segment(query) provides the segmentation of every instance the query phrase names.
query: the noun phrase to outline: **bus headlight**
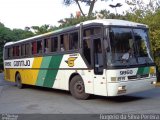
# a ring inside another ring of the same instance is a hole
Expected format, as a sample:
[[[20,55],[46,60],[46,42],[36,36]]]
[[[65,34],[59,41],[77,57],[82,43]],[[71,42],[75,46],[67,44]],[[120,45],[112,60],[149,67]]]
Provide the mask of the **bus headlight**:
[[[150,77],[156,77],[156,73],[150,73]]]
[[[116,82],[117,81],[117,77],[111,77],[111,82]]]
[[[152,81],[151,84],[155,85],[156,83],[156,81]]]

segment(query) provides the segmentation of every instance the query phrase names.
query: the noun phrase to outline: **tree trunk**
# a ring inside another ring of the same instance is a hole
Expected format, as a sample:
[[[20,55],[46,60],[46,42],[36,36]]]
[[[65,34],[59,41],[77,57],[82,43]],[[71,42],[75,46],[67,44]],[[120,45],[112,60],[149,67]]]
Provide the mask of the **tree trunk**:
[[[91,16],[94,6],[94,5],[96,1],[97,0],[93,0],[92,2],[91,0],[91,3],[88,14],[88,17]]]
[[[76,0],[76,2],[78,6],[80,11],[85,18],[85,14],[84,14],[78,1],[79,0]]]

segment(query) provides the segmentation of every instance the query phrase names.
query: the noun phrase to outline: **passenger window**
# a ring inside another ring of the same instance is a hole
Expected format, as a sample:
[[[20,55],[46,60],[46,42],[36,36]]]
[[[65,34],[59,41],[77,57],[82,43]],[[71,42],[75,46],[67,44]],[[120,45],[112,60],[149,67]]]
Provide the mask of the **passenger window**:
[[[30,44],[28,43],[26,44],[25,45],[25,55],[28,56],[30,55]]]
[[[58,37],[54,37],[52,38],[51,39],[51,45],[50,43],[51,47],[51,52],[59,51],[58,50]]]
[[[15,57],[19,56],[19,51],[20,53],[19,46],[14,46],[13,49],[13,57]]]
[[[21,56],[25,56],[25,44],[24,44],[22,45],[21,46]]]
[[[101,27],[90,27],[92,28],[88,28],[84,29],[83,36],[86,37],[90,36],[91,35],[95,35],[103,33],[102,32],[102,31]]]
[[[41,54],[42,52],[42,41],[40,40],[38,41],[36,41],[32,42],[32,52],[33,56],[35,54]]]
[[[33,43],[32,41],[32,53],[33,55],[37,53],[37,44],[35,40]]]
[[[41,54],[42,52],[42,41],[40,40],[41,41],[37,41],[37,54]]]
[[[61,40],[60,44],[60,47],[61,51],[65,51],[69,50],[69,43],[68,34],[65,34],[60,36],[60,42]]]
[[[44,51],[45,53],[54,52],[58,51],[58,37],[54,37],[50,38],[46,38],[44,41]]]
[[[4,54],[5,59],[7,59],[9,54],[8,50],[10,49],[5,48],[5,54],[4,52],[5,56]]]
[[[70,33],[69,38],[69,49],[71,50],[78,49],[78,32],[73,32],[75,33]]]
[[[12,58],[13,54],[13,48],[8,48],[8,58]]]
[[[45,40],[44,38],[44,53],[49,53],[51,51],[50,42],[50,38],[46,38]]]

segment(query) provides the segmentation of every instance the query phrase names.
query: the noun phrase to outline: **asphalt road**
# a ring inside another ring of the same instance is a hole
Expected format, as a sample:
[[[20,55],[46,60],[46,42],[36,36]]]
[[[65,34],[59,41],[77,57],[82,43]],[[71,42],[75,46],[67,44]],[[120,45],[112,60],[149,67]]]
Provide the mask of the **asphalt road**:
[[[110,97],[92,96],[91,99],[87,100],[77,100],[71,96],[69,92],[58,90],[49,89],[45,88],[29,86],[23,89],[19,89],[12,83],[4,81],[3,76],[3,74],[0,74],[0,114],[4,113],[19,114],[28,114],[32,113],[37,114],[91,114],[112,113],[140,113],[144,114],[153,113],[160,113],[160,87],[156,87],[156,88],[148,91],[137,93],[132,94],[124,96],[116,97]]]

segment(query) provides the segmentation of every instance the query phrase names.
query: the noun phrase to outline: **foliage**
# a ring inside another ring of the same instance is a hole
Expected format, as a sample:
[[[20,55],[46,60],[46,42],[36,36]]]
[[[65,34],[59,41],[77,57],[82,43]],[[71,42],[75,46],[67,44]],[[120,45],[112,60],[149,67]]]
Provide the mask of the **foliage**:
[[[19,40],[24,39],[30,37],[34,35],[31,31],[19,29],[13,29],[12,32],[16,41]]]
[[[128,13],[127,12],[126,17],[128,20],[142,23],[147,24],[149,27],[149,35],[151,42],[151,46],[155,61],[155,62],[157,65],[160,72],[160,21],[159,23],[160,17],[160,9],[158,9],[154,12],[153,11],[149,11],[145,12],[147,11],[138,10],[133,13]]]
[[[128,5],[129,5],[132,12],[137,10],[138,8],[138,10],[149,11],[155,11],[159,8],[160,4],[160,0],[151,0],[145,1],[147,0],[143,1],[145,0],[125,0]]]
[[[71,6],[69,5],[76,3],[78,6],[80,11],[84,18],[86,16],[83,11],[80,5],[80,3],[85,3],[88,7],[89,5],[89,10],[87,15],[89,18],[92,14],[95,3],[99,0],[63,0],[63,4],[67,6]],[[103,1],[109,1],[107,0],[100,0]]]
[[[3,48],[5,43],[7,42],[20,40],[25,38],[33,36],[34,34],[30,31],[19,29],[14,29],[12,30],[4,26],[4,24],[0,23],[0,69],[2,69],[3,63]]]
[[[32,26],[31,28],[34,32],[36,35],[37,35],[49,32],[50,30],[51,32],[51,26],[46,24],[45,24],[41,26]]]
[[[1,22],[0,25],[0,70],[2,68],[3,64],[3,58],[2,60],[3,52],[3,47],[5,43],[11,41],[12,39],[12,35],[13,37],[12,31],[8,28],[6,28]]]

